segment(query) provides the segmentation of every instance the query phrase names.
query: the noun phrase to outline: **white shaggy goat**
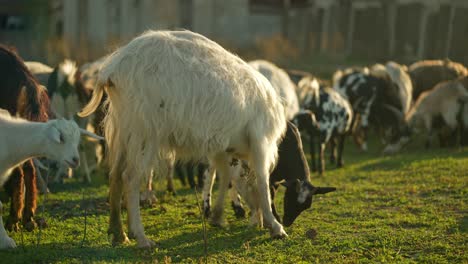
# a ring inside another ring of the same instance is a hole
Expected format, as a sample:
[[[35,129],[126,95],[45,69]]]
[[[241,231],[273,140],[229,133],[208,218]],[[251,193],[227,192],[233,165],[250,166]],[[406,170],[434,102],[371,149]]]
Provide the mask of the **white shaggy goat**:
[[[108,113],[104,121],[105,133],[109,147],[109,160],[111,168],[110,183],[110,231],[114,243],[122,243],[128,239],[123,230],[120,211],[122,188],[126,190],[129,232],[136,238],[139,247],[149,247],[156,244],[146,237],[139,213],[139,188],[142,177],[149,174],[152,168],[156,168],[156,175],[166,175],[168,161],[172,161],[175,156],[183,160],[199,160],[207,156],[213,173],[218,169],[220,173],[220,191],[213,213],[213,223],[223,223],[224,200],[229,184],[229,163],[233,157],[247,160],[250,166],[256,173],[262,210],[273,237],[286,237],[283,227],[273,216],[268,185],[269,173],[276,161],[278,143],[286,129],[286,120],[281,102],[268,80],[243,61],[204,36],[188,31],[148,31],[113,53],[104,62],[99,72],[98,83],[91,101],[80,115],[87,116],[97,109],[105,89],[108,94]]]
[[[299,111],[299,104],[298,99],[296,93],[296,88],[294,84],[286,72],[272,63],[264,60],[257,60],[251,61],[248,64],[258,71],[268,79],[273,87],[278,93],[283,101],[283,104],[285,108],[286,118],[291,121]]]
[[[63,120],[56,120],[45,123],[31,122],[22,119],[11,117],[7,111],[0,109],[0,188],[4,184],[13,169],[29,159],[35,157],[40,157],[44,156],[50,159],[59,161],[72,167],[77,167],[79,164],[78,143],[79,145],[80,130],[75,122]],[[15,243],[7,234],[4,228],[2,217],[3,207],[0,201],[0,249],[11,248],[17,247]]]

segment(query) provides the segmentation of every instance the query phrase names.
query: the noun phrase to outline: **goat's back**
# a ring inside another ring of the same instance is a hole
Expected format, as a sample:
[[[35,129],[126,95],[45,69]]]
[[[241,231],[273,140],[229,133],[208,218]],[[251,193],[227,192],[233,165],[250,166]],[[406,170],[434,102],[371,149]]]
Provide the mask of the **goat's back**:
[[[153,146],[160,151],[177,151],[178,157],[199,158],[211,153],[224,150],[240,135],[262,134],[268,142],[275,145],[285,128],[284,110],[278,97],[268,81],[239,58],[228,52],[214,42],[198,34],[186,31],[150,31],[138,37],[109,56],[100,69],[98,83],[111,85],[107,89],[109,96],[109,114],[105,121],[106,137],[112,143],[115,138],[122,146],[131,142],[134,146],[126,146],[140,153],[142,148],[150,151]]]

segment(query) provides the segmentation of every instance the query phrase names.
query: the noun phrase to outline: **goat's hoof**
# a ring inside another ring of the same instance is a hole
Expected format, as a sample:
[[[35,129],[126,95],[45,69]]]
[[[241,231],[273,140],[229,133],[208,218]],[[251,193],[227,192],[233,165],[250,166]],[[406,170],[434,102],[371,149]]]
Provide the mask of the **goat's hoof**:
[[[38,225],[34,220],[33,218],[29,218],[31,219],[27,219],[27,221],[24,221],[23,224],[24,228],[28,231],[31,232],[38,227]]]
[[[157,203],[157,199],[155,195],[152,191],[147,191],[149,192],[142,193],[140,199],[140,205],[143,207],[151,207]]]
[[[112,246],[114,246],[114,247],[122,244],[126,244],[130,242],[125,232],[120,232],[116,234],[111,233],[113,232],[108,232],[111,240],[112,242]]]
[[[276,226],[270,229],[270,234],[273,239],[282,239],[287,237],[288,236],[283,227],[281,224],[277,224],[273,223],[272,226]]]
[[[287,237],[288,237],[287,233],[282,229],[280,233],[272,234],[271,235],[272,238],[275,239],[283,239]]]
[[[225,223],[223,216],[223,208],[217,208],[215,205],[213,212],[212,210],[212,214],[210,224],[214,226],[222,227],[226,224]]]
[[[234,211],[236,218],[241,219],[241,218],[245,218],[245,215],[246,213],[244,209],[241,205],[237,205],[232,202],[231,201],[231,205]]]
[[[13,239],[9,237],[5,234],[3,238],[0,238],[0,249],[7,249],[16,248],[16,244],[14,240]]]
[[[145,237],[144,238],[137,241],[137,247],[140,248],[145,249],[149,249],[156,246],[156,242],[153,241]]]
[[[10,218],[9,218],[6,223],[5,226],[8,231],[13,232],[18,232],[20,230],[19,221],[10,220],[12,219]]]

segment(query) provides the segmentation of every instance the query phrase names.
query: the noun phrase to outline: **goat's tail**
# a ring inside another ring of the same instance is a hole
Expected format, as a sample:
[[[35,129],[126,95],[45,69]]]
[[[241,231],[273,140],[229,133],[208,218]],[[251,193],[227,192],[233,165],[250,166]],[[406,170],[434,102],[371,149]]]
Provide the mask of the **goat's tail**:
[[[82,111],[78,113],[78,116],[82,117],[86,117],[90,115],[94,112],[95,112],[101,103],[102,99],[104,95],[104,90],[106,86],[108,86],[107,87],[112,85],[110,81],[110,79],[107,83],[103,83],[99,82],[98,83],[93,92],[92,97],[89,103],[84,107]]]

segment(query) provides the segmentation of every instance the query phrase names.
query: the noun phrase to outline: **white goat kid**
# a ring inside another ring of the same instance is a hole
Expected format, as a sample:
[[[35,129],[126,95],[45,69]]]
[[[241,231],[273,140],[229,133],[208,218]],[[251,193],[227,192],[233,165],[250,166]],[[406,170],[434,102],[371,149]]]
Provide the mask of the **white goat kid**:
[[[113,243],[121,243],[129,240],[122,228],[120,206],[123,187],[127,194],[127,205],[129,232],[135,236],[139,247],[152,247],[155,243],[146,237],[139,212],[139,188],[143,175],[149,174],[151,169],[156,168],[156,175],[167,175],[167,166],[176,157],[182,160],[199,160],[207,156],[211,167],[220,171],[220,191],[213,213],[213,223],[223,223],[223,206],[230,179],[229,164],[232,157],[240,158],[248,161],[251,168],[256,172],[262,210],[273,237],[287,236],[282,226],[273,216],[268,185],[269,171],[275,164],[278,150],[277,145],[286,128],[284,109],[276,92],[264,77],[239,58],[228,52],[216,43],[198,34],[187,31],[149,31],[138,37],[109,56],[100,68],[98,83],[91,101],[80,115],[87,116],[96,110],[103,96],[104,88],[108,94],[109,110],[104,122],[106,138],[108,142],[111,172],[110,179],[110,233],[113,237]]]
[[[7,111],[0,109],[0,188],[4,184],[13,169],[28,159],[35,157],[46,157],[53,160],[59,161],[71,167],[77,167],[79,164],[79,158],[78,147],[80,136],[80,130],[75,122],[64,120],[54,120],[46,123],[32,122],[17,118],[11,117]],[[11,248],[17,247],[15,243],[7,234],[4,228],[2,217],[2,211],[3,207],[0,201],[0,249]]]

